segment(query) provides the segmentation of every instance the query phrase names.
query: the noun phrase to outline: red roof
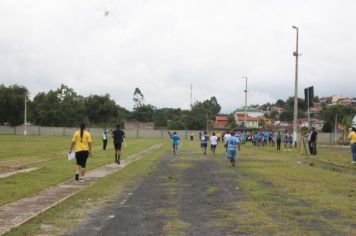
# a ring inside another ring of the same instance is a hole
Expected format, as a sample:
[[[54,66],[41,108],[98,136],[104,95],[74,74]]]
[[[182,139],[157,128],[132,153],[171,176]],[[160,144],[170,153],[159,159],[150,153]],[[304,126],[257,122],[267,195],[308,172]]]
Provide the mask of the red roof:
[[[226,116],[216,116],[215,121],[216,122],[227,122],[228,121],[228,117]]]

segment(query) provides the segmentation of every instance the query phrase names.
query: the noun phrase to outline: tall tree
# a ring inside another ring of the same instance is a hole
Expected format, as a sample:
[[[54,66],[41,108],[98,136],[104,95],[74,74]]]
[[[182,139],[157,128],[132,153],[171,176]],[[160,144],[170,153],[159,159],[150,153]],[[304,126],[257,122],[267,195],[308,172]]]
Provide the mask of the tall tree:
[[[133,98],[134,104],[134,108],[136,108],[140,107],[144,105],[144,96],[139,88],[135,88]]]
[[[113,121],[118,118],[119,111],[118,107],[115,102],[114,100],[110,99],[110,96],[111,95],[107,94],[103,96],[95,95],[91,95],[87,98],[85,99],[86,111],[89,121],[94,123],[97,124],[107,124],[111,121]]]
[[[28,91],[25,87],[17,85],[12,85],[8,87],[0,83],[0,123],[8,123],[13,126],[23,124],[24,120],[24,115],[25,95],[28,101]]]

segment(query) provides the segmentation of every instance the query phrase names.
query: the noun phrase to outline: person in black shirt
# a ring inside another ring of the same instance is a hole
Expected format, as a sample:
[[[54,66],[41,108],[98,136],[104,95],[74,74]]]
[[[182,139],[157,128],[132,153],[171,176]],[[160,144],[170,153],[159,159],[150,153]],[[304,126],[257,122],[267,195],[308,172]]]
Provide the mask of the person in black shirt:
[[[316,155],[317,153],[316,142],[317,144],[317,136],[318,134],[314,127],[312,127],[311,130],[310,142],[311,150],[311,155]]]
[[[120,125],[117,125],[116,130],[115,129],[112,133],[113,141],[114,141],[115,155],[115,161],[119,166],[120,164],[120,160],[121,152],[122,142],[124,141],[125,135],[124,130],[123,132],[120,128]]]

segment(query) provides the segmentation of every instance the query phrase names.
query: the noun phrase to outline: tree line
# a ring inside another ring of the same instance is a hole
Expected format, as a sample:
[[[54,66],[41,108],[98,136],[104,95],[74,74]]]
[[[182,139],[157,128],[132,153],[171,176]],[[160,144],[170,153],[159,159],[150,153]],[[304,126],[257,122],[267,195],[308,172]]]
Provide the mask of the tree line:
[[[190,110],[186,110],[178,108],[157,108],[153,105],[145,103],[144,96],[138,87],[135,89],[133,95],[134,106],[132,112],[120,106],[111,98],[109,94],[101,95],[92,95],[85,97],[78,94],[71,88],[63,84],[58,89],[38,93],[31,101],[28,96],[29,92],[26,87],[18,85],[13,85],[7,86],[0,84],[0,124],[7,124],[14,126],[23,124],[24,120],[25,95],[27,99],[28,121],[35,125],[62,127],[60,126],[71,127],[76,126],[81,122],[86,121],[91,127],[113,126],[124,121],[154,122],[156,128],[164,128],[180,130],[188,129],[197,130],[205,129],[208,120],[214,120],[216,115],[220,113],[221,107],[215,96],[203,101],[196,101],[192,106]],[[318,114],[312,114],[312,118],[322,119],[325,123],[324,128],[324,132],[330,132],[335,125],[337,116],[337,122],[345,127],[351,123],[351,119],[356,114],[356,110],[353,106],[339,105],[328,106],[323,104],[322,111]],[[265,115],[273,120],[293,121],[293,114],[294,98],[290,97],[285,100],[279,99],[273,104],[266,103],[267,105],[278,106],[284,108],[284,112],[280,113],[274,112]],[[303,99],[298,98],[298,118],[306,118],[306,107]],[[230,114],[228,123],[231,127],[235,127],[234,116]],[[314,102],[318,102],[318,97],[316,97]]]
[[[24,123],[24,116],[25,96],[27,101],[27,120],[34,125],[62,127],[60,126],[71,127],[76,126],[81,122],[87,122],[91,127],[113,126],[124,121],[154,122],[155,127],[159,127],[179,130],[188,129],[205,129],[207,120],[214,120],[215,116],[220,112],[221,108],[215,96],[203,101],[198,101],[193,104],[190,110],[186,110],[178,108],[157,108],[150,104],[145,104],[142,92],[136,87],[133,96],[134,106],[132,112],[121,106],[111,99],[109,94],[101,95],[92,95],[85,97],[78,94],[71,88],[63,84],[57,89],[39,93],[34,96],[33,100],[29,100],[29,92],[26,87],[18,85],[13,85],[7,86],[0,84],[0,124],[8,124],[12,126],[20,125]]]

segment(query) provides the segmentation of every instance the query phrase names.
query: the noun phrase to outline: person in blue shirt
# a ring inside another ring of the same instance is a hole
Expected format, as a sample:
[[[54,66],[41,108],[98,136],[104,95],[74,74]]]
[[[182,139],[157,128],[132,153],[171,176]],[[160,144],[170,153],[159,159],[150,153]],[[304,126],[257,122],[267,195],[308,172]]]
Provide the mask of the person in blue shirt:
[[[235,131],[233,131],[231,132],[231,136],[227,141],[227,157],[230,161],[233,167],[235,167],[236,160],[237,156],[237,148],[239,145],[241,141],[241,139],[235,136]]]
[[[174,156],[176,153],[177,148],[178,150],[178,146],[180,139],[179,135],[175,132],[174,131],[172,135],[169,131],[167,132],[169,133],[171,140],[172,138],[172,144],[173,152]]]

